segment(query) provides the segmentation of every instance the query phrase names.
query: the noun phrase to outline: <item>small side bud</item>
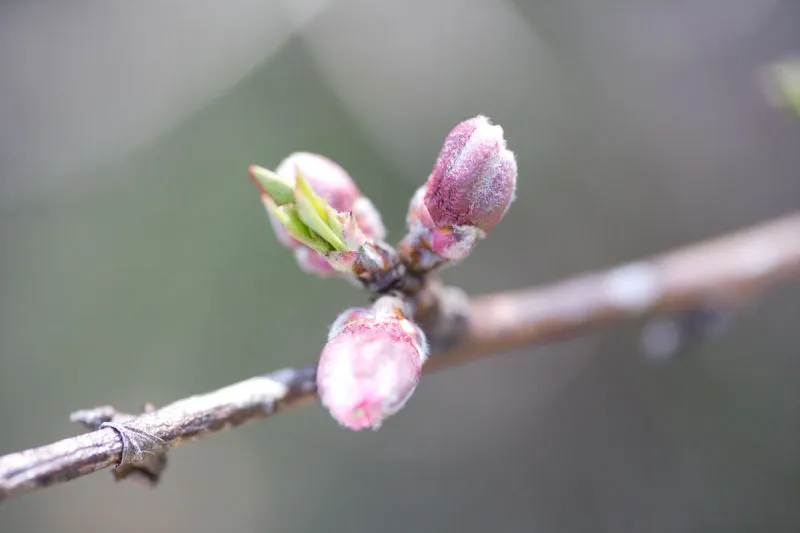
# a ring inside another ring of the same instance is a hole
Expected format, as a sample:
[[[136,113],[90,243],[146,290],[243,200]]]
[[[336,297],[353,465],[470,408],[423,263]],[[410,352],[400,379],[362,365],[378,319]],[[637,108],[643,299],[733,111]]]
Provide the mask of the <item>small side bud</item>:
[[[396,297],[385,296],[377,300],[372,308],[357,308],[345,310],[333,324],[328,341],[321,354],[317,371],[317,386],[322,403],[341,425],[356,431],[367,428],[378,429],[384,420],[401,409],[413,393],[420,378],[423,364],[427,357],[427,346],[423,332],[407,315],[407,309],[403,301]]]

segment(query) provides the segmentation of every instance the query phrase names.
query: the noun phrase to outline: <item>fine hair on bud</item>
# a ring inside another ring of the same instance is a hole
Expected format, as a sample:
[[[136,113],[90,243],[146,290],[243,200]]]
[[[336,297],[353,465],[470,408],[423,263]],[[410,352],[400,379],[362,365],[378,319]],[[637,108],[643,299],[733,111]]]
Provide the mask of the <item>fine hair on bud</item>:
[[[378,429],[385,419],[399,411],[405,404],[417,386],[428,350],[424,334],[418,326],[407,317],[407,307],[400,298],[386,296],[378,299],[371,308],[351,308],[342,313],[332,326],[329,339],[321,354],[317,371],[317,384],[321,401],[336,421],[343,426],[356,431],[367,428]]]
[[[432,171],[424,185],[417,190],[411,200],[407,217],[408,232],[399,245],[400,253],[413,270],[424,272],[456,263],[468,257],[477,244],[504,216],[516,196],[517,166],[514,154],[507,148],[502,127],[493,124],[483,115],[459,123],[447,136]]]
[[[502,127],[490,123],[489,119],[482,115],[458,124],[447,137],[426,185],[424,197],[424,204],[435,226],[475,226],[486,232],[493,228],[503,217],[515,196],[517,173],[517,166],[514,154],[507,149]]]

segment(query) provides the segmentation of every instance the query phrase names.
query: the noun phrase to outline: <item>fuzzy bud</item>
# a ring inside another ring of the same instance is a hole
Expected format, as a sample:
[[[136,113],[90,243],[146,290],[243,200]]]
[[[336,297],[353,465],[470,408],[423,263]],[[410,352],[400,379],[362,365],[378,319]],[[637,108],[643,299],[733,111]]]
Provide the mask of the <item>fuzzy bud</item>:
[[[361,193],[352,179],[344,169],[333,161],[320,155],[303,152],[298,152],[292,154],[283,160],[275,170],[275,174],[294,185],[298,173],[302,174],[308,181],[312,189],[329,203],[335,209],[340,212],[351,210],[355,201],[361,197]]]
[[[382,240],[386,233],[379,213],[370,200],[363,196],[350,176],[336,163],[322,156],[309,153],[295,153],[286,158],[274,172],[257,166],[250,166],[250,176],[262,192],[262,201],[267,209],[272,226],[280,242],[287,247],[294,250],[296,259],[302,270],[324,277],[351,273],[346,269],[355,261],[355,252],[362,246],[374,240]]]
[[[352,308],[342,313],[331,328],[328,341],[321,354],[317,371],[317,386],[322,403],[341,425],[356,431],[367,428],[378,429],[384,420],[401,409],[412,394],[420,378],[423,364],[427,357],[427,346],[423,332],[407,315],[408,308],[398,297],[384,296],[377,300],[371,308]]]
[[[498,125],[492,125],[486,117],[480,116],[458,124],[447,137],[432,172],[425,186],[424,205],[435,227],[454,226],[474,226],[487,233],[501,220],[514,198],[516,185],[517,167],[514,155],[506,146],[502,128]]]
[[[515,197],[517,167],[514,155],[507,147],[500,125],[492,125],[486,117],[479,116],[458,124],[448,135],[426,184],[417,191],[411,201],[407,218],[409,233],[400,245],[401,254],[409,258],[411,264],[423,271],[445,264],[457,262],[467,257],[480,239],[502,219]]]
[[[386,232],[380,214],[369,199],[362,194],[349,174],[339,165],[333,161],[321,155],[303,152],[298,152],[289,156],[281,162],[274,173],[294,183],[298,172],[306,178],[312,189],[332,206],[339,213],[352,212],[360,229],[369,240],[384,240]]]

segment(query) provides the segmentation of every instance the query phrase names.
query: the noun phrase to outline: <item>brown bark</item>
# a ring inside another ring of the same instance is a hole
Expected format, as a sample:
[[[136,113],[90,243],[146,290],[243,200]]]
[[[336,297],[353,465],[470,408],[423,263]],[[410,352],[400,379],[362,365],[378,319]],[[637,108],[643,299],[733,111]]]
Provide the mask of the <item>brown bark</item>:
[[[736,305],[768,288],[785,281],[800,279],[800,213],[740,232],[597,273],[577,277],[552,285],[478,297],[469,302],[467,325],[454,343],[433,353],[425,368],[428,373],[514,348],[579,334],[589,329],[634,318],[696,308],[707,305]],[[90,426],[99,429],[37,448],[0,456],[0,500],[69,480],[115,465],[120,478],[136,471],[151,480],[157,479],[167,449],[207,434],[271,415],[316,400],[314,368],[281,370],[247,380],[209,393],[190,397],[137,416],[117,414],[110,407],[78,413],[72,416]]]

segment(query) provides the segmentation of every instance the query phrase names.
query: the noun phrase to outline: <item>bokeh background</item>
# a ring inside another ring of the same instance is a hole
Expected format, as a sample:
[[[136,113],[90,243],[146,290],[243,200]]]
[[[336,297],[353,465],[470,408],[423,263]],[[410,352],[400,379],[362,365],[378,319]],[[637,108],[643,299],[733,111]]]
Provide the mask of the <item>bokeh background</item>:
[[[290,254],[277,245],[245,168],[253,162],[274,168],[292,150],[324,153],[345,166],[382,211],[394,239],[401,235],[408,196],[427,176],[447,131],[459,121],[481,112],[502,125],[520,163],[519,197],[509,215],[468,261],[445,276],[474,294],[546,283],[786,214],[800,205],[800,120],[768,106],[758,76],[765,65],[800,51],[800,4],[792,0],[567,0],[559,2],[495,0],[374,2],[367,0],[113,2],[2,2],[0,18],[0,453],[43,444],[78,432],[67,419],[71,410],[109,403],[133,411],[147,400],[159,405],[285,366],[313,364],[336,312],[365,298],[345,282],[311,279],[296,269]],[[426,377],[406,409],[377,433],[357,434],[340,429],[318,405],[217,435],[173,451],[162,485],[155,491],[98,474],[5,503],[0,508],[0,532],[400,532],[411,531],[671,532],[800,531],[800,290],[790,287],[771,294],[736,318],[726,336],[691,347],[688,354],[657,364],[642,356],[638,323],[546,346],[537,346]]]

